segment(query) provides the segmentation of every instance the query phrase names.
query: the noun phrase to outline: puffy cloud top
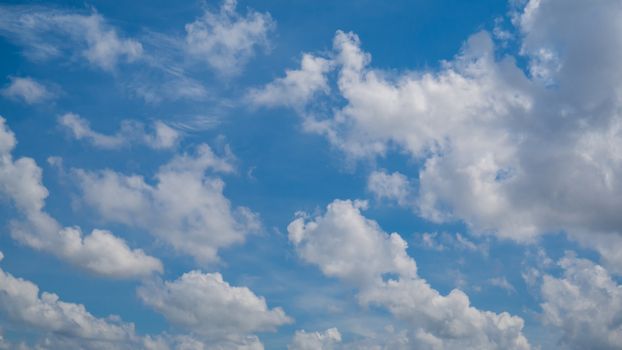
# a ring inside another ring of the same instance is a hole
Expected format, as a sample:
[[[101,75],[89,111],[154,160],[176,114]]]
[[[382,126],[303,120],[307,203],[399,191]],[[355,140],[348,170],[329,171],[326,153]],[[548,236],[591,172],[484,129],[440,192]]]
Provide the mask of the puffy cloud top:
[[[281,308],[269,309],[264,298],[256,296],[252,291],[245,287],[234,287],[225,282],[220,273],[202,273],[198,271],[193,271],[184,274],[178,279],[174,281],[148,285],[141,288],[138,293],[140,297],[145,303],[164,315],[170,322],[176,325],[213,341],[243,341],[251,333],[266,331],[273,331],[279,326],[292,322]]]
[[[529,349],[530,345],[522,333],[523,319],[504,312],[499,314],[487,311],[481,311],[470,305],[469,296],[456,288],[445,297],[417,275],[416,263],[406,252],[407,245],[398,233],[386,234],[375,222],[364,217],[360,211],[365,207],[365,202],[335,200],[328,206],[325,214],[309,220],[301,216],[289,224],[288,229],[290,240],[303,260],[318,266],[325,275],[338,278],[354,284],[359,290],[358,299],[363,306],[370,304],[385,307],[397,318],[404,321],[411,327],[406,340],[407,347],[427,349]]]

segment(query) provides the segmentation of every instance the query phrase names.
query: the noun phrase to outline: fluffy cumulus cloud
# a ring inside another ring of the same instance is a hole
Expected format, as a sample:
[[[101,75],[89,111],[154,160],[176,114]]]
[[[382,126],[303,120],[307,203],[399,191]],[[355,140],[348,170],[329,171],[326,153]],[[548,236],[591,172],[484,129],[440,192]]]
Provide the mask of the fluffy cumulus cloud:
[[[220,344],[221,348],[262,348],[258,338],[253,334],[258,332],[273,331],[279,326],[293,322],[280,307],[269,309],[264,298],[259,297],[246,287],[235,287],[226,282],[219,273],[202,273],[197,270],[183,274],[178,280],[155,283],[141,287],[138,292],[139,297],[148,305],[164,315],[170,323],[204,339],[207,343]]]
[[[175,146],[182,136],[180,132],[161,121],[155,121],[151,127],[152,132],[146,131],[143,123],[136,121],[127,120],[122,122],[120,130],[116,134],[110,135],[103,134],[92,130],[87,120],[73,113],[68,113],[61,116],[58,120],[59,124],[68,131],[75,139],[87,141],[96,147],[106,149],[117,149],[135,143],[139,143],[155,149],[162,149],[171,148]]]
[[[494,42],[486,31],[469,37],[459,53],[451,61],[444,61],[438,71],[406,72],[399,74],[372,68],[370,54],[363,51],[359,38],[353,33],[336,32],[333,53],[326,55],[336,73],[336,94],[346,102],[317,113],[330,99],[322,99],[322,84],[301,113],[307,130],[325,135],[337,147],[353,159],[382,156],[393,151],[405,152],[422,165],[416,174],[408,174],[417,185],[415,198],[417,215],[438,222],[462,220],[477,234],[492,234],[522,242],[530,242],[543,233],[564,231],[577,241],[600,252],[605,263],[611,267],[619,266],[622,222],[616,210],[622,206],[622,157],[621,79],[622,45],[619,16],[622,10],[616,1],[601,1],[596,7],[582,1],[533,0],[515,12],[513,21],[521,34],[521,52],[529,61],[528,73],[519,68],[511,56],[496,57]],[[312,87],[318,78],[281,90],[283,104],[302,93],[296,86]],[[385,188],[393,188],[395,178],[385,177]],[[266,86],[263,93],[274,92],[277,81]],[[602,23],[603,30],[594,31],[593,22]],[[599,52],[587,59],[587,52]],[[295,71],[302,76],[305,67]]]
[[[337,328],[330,328],[323,332],[305,332],[304,330],[296,331],[292,340],[291,344],[287,345],[289,350],[329,350],[333,349],[335,345],[341,343],[341,335]]]
[[[12,324],[22,326],[42,336],[41,348],[46,349],[60,348],[69,349],[134,349],[138,340],[134,332],[133,324],[123,322],[115,316],[111,316],[105,319],[95,317],[85,309],[84,305],[64,302],[54,293],[40,292],[38,287],[32,282],[15,277],[0,268],[0,314]]]
[[[204,61],[221,74],[228,75],[239,73],[240,70],[255,53],[256,49],[269,47],[268,35],[275,25],[269,13],[260,13],[249,9],[245,15],[240,15],[236,10],[237,0],[224,0],[218,12],[206,11],[202,17],[193,22],[186,25],[186,49],[188,53],[196,58]]]
[[[50,100],[54,97],[54,93],[51,91],[44,85],[29,77],[9,77],[10,81],[8,85],[0,91],[3,96],[15,100],[20,100],[28,104],[34,104]]]
[[[0,269],[0,316],[15,326],[23,327],[29,330],[28,342],[13,343],[4,340],[0,332],[0,349],[39,349],[43,350],[52,349],[120,350],[141,349],[147,350],[196,349],[244,349],[264,349],[256,338],[250,337],[239,342],[205,343],[202,339],[186,334],[163,334],[143,336],[136,334],[134,324],[125,322],[115,315],[111,315],[105,318],[96,317],[87,310],[84,305],[62,301],[57,294],[40,291],[37,285],[32,282],[16,277]]]
[[[440,349],[530,349],[529,343],[522,333],[523,319],[505,312],[497,313],[479,310],[472,306],[467,295],[456,288],[447,295],[442,295],[417,274],[416,262],[406,253],[407,244],[398,233],[387,234],[375,222],[364,217],[360,212],[365,206],[365,202],[336,200],[328,206],[325,214],[314,218],[299,217],[288,225],[288,235],[302,260],[318,266],[325,275],[343,280],[358,288],[359,292],[357,298],[362,305],[376,305],[386,308],[398,319],[409,325],[408,333],[402,345],[403,348]]]
[[[49,194],[42,182],[42,172],[33,159],[25,157],[13,160],[12,151],[16,144],[16,137],[6,124],[4,119],[0,117],[0,195],[12,201],[22,218],[11,222],[10,231],[13,238],[26,245],[36,249],[46,251],[91,272],[108,277],[127,278],[147,275],[162,270],[161,261],[146,254],[142,250],[129,248],[125,241],[115,236],[109,231],[94,229],[90,235],[84,235],[79,227],[63,227],[44,210],[45,199]]]
[[[191,154],[178,155],[158,170],[154,178],[156,183],[150,184],[140,175],[123,175],[112,170],[88,171],[78,169],[73,172],[84,195],[83,201],[92,207],[106,220],[145,230],[173,246],[178,252],[190,255],[200,263],[215,262],[218,258],[218,249],[242,242],[247,234],[258,231],[260,227],[259,216],[246,207],[234,208],[223,193],[224,183],[215,173],[220,172],[233,172],[233,167],[229,158],[217,156],[208,145],[202,144]]]
[[[298,70],[287,70],[285,77],[279,78],[260,89],[252,89],[248,95],[249,100],[255,105],[260,106],[281,106],[283,105],[294,108],[302,108],[313,96],[319,92],[327,93],[330,91],[326,74],[331,68],[331,61],[320,57],[316,57],[306,53],[301,60],[301,68]]]
[[[543,300],[542,307],[542,315],[545,323],[559,328],[562,332],[561,342],[569,349],[618,349],[622,347],[622,286],[616,283],[604,268],[590,261],[578,258],[572,254],[568,254],[558,262],[564,274],[560,277],[545,275],[542,280],[541,291]]]
[[[31,6],[18,6],[2,5],[0,9],[0,34],[24,47],[24,54],[31,59],[40,60],[51,58],[72,57],[80,57],[92,65],[105,70],[113,70],[120,61],[131,62],[139,58],[142,54],[142,45],[137,41],[119,36],[116,29],[109,25],[101,15],[97,13],[85,14],[66,12],[50,8]]]

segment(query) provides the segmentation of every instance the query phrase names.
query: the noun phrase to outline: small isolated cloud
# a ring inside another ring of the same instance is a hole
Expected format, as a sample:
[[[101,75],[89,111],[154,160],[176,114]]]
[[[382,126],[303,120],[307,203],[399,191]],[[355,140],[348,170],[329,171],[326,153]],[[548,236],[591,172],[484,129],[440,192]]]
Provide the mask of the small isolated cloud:
[[[332,350],[336,344],[341,343],[342,339],[339,330],[336,328],[331,328],[321,332],[306,332],[303,330],[296,331],[292,340],[291,344],[288,345],[288,350]]]
[[[244,16],[236,12],[237,0],[224,0],[218,12],[205,11],[203,16],[185,26],[186,32],[186,51],[195,58],[205,62],[222,75],[232,75],[240,72],[242,68],[255,53],[258,48],[269,48],[268,34],[274,29],[275,24],[269,13],[260,13],[250,9]]]
[[[275,331],[279,326],[293,322],[280,307],[270,309],[263,297],[259,297],[246,287],[235,287],[224,281],[222,275],[218,273],[204,273],[197,271],[192,271],[184,274],[176,280],[149,284],[139,288],[138,295],[143,302],[164,315],[170,323],[184,330],[200,337],[213,344],[223,343],[231,345],[218,348],[240,348],[240,344],[255,343],[261,343],[253,333],[271,331]]]
[[[496,277],[488,280],[488,283],[492,286],[500,288],[504,290],[509,294],[515,294],[516,290],[514,286],[510,283],[508,281],[505,277]]]
[[[369,175],[367,183],[367,188],[378,200],[385,199],[394,201],[401,205],[407,205],[413,193],[413,190],[407,177],[399,172],[389,173],[382,170],[374,171]]]
[[[8,85],[3,88],[0,92],[4,97],[15,100],[20,100],[28,104],[34,104],[48,101],[54,98],[55,94],[44,85],[29,77],[9,77],[10,81]]]
[[[18,159],[13,159],[12,152],[17,142],[15,136],[5,123],[4,119],[0,117],[0,194],[13,202],[22,218],[11,221],[10,232],[14,239],[32,248],[48,252],[92,273],[112,278],[134,278],[163,271],[162,263],[157,259],[144,253],[142,249],[130,249],[125,241],[115,236],[110,231],[95,229],[88,235],[84,235],[79,227],[62,227],[54,218],[44,211],[45,199],[48,195],[48,190],[42,183],[42,171],[32,158],[23,157]]]
[[[110,71],[114,69],[120,61],[131,62],[141,57],[143,50],[141,44],[133,39],[124,38],[118,34],[117,30],[106,22],[104,18],[96,12],[87,15],[74,12],[63,11],[52,8],[36,6],[2,5],[0,9],[0,35],[4,36],[23,47],[26,56],[35,60],[43,60],[52,58],[79,57],[85,60],[90,64],[101,69]]]
[[[118,149],[133,143],[139,143],[155,149],[165,149],[175,147],[182,136],[180,132],[161,121],[155,121],[151,127],[151,132],[146,131],[145,125],[140,122],[127,120],[122,122],[120,130],[116,134],[110,135],[99,133],[91,129],[88,121],[78,115],[71,113],[67,113],[58,119],[59,124],[70,132],[73,137],[79,140],[86,140],[96,147],[106,149]]]

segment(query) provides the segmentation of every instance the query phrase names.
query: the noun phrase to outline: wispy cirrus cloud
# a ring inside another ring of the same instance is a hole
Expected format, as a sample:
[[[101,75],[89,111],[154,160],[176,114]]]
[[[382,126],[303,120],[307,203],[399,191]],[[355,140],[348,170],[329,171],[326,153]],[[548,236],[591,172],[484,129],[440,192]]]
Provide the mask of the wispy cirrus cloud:
[[[117,29],[108,24],[102,16],[94,11],[89,14],[79,13],[46,7],[21,5],[2,5],[0,9],[0,34],[24,48],[24,55],[34,60],[61,59],[68,57],[75,59],[79,58],[98,68],[109,71],[114,70],[119,62],[133,62],[140,58],[143,52],[142,45],[136,40],[120,36]]]
[[[97,148],[108,149],[119,149],[134,143],[143,144],[154,149],[168,149],[173,147],[178,143],[182,136],[180,132],[161,121],[155,121],[151,127],[151,132],[146,131],[146,127],[142,122],[127,120],[122,122],[119,132],[112,135],[103,134],[92,130],[88,121],[78,115],[71,113],[67,113],[58,118],[58,122],[64,128],[77,140],[84,140],[90,143]]]

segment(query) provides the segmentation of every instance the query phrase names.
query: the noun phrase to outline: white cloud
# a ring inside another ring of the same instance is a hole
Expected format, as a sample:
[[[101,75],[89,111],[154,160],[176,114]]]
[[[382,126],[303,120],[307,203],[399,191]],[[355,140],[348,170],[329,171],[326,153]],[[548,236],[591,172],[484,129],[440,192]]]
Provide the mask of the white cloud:
[[[543,276],[541,289],[543,318],[546,323],[559,328],[562,332],[562,343],[570,349],[618,349],[622,347],[622,286],[614,281],[604,268],[587,260],[576,258],[573,254],[567,254],[558,264],[563,270],[563,276],[558,278],[548,275]]]
[[[26,56],[38,60],[55,57],[60,58],[66,55],[79,55],[91,64],[105,70],[113,70],[120,61],[133,62],[142,55],[142,44],[132,39],[127,39],[119,36],[115,28],[109,25],[101,15],[95,12],[88,15],[61,11],[51,8],[31,6],[6,6],[0,6],[0,35],[5,36],[24,47]]]
[[[55,95],[46,86],[29,77],[9,77],[10,83],[4,88],[0,92],[5,97],[16,100],[21,100],[28,104],[40,103],[52,99]]]
[[[241,69],[255,53],[258,48],[267,48],[269,44],[268,35],[275,25],[272,19],[268,13],[259,13],[250,9],[244,17],[236,12],[237,0],[224,0],[219,12],[214,13],[206,10],[202,17],[193,22],[186,25],[186,51],[196,58],[204,61],[221,74],[228,75],[239,73]]]
[[[418,173],[408,175],[417,184],[416,211],[418,215],[437,222],[464,221],[475,234],[491,234],[521,242],[532,242],[543,233],[565,231],[573,239],[599,252],[608,266],[614,267],[621,250],[622,218],[616,209],[622,207],[622,135],[621,94],[622,70],[621,9],[615,1],[602,1],[595,7],[583,1],[533,0],[516,13],[514,21],[520,31],[522,52],[530,62],[531,74],[526,74],[517,66],[513,57],[496,58],[494,45],[488,33],[478,33],[470,37],[456,57],[449,61],[444,61],[438,71],[397,72],[374,69],[371,65],[371,55],[363,51],[356,34],[339,32],[335,35],[333,52],[326,56],[336,71],[336,96],[312,99],[301,113],[307,131],[323,134],[350,158],[378,157],[393,151],[406,153],[422,164]],[[328,105],[324,113],[310,113]],[[595,22],[603,24],[596,31],[593,26]]]
[[[56,294],[44,292],[40,293],[39,288],[31,282],[13,276],[0,269],[0,313],[10,324],[22,326],[47,338],[47,347],[44,342],[42,348],[54,348],[62,343],[62,348],[69,349],[132,349],[136,337],[133,324],[121,322],[116,316],[111,316],[105,319],[95,317],[82,305],[62,301]]]
[[[142,301],[164,315],[171,324],[204,338],[209,343],[252,344],[258,342],[257,337],[251,334],[258,332],[275,331],[277,327],[293,322],[280,307],[269,309],[264,298],[256,296],[252,291],[245,287],[235,287],[225,282],[219,273],[202,273],[197,270],[183,274],[178,280],[155,283],[143,286],[138,290],[138,294]]]
[[[223,281],[219,274],[203,274],[196,272],[187,273],[176,281],[150,285],[139,288],[139,294],[144,301],[166,315],[172,323],[195,334],[172,334],[166,333],[142,336],[136,334],[134,324],[125,322],[115,315],[99,318],[91,314],[84,305],[62,301],[56,294],[41,291],[33,282],[14,277],[0,268],[0,318],[14,327],[18,326],[29,330],[28,343],[13,343],[3,338],[0,328],[0,349],[16,349],[121,350],[125,349],[166,350],[223,350],[232,349],[264,350],[257,336],[243,332],[270,331],[281,325],[292,321],[280,308],[268,309],[265,300],[243,287],[233,287]],[[195,317],[196,322],[178,323],[176,317],[187,312],[188,318],[180,317],[185,320]]]
[[[520,317],[512,316],[505,312],[499,314],[487,311],[481,311],[472,306],[466,294],[456,288],[444,297],[423,279],[418,277],[415,262],[406,252],[407,245],[397,233],[387,234],[373,221],[363,217],[360,211],[365,203],[336,200],[329,205],[325,214],[308,220],[301,216],[288,225],[289,237],[299,255],[304,261],[318,266],[325,275],[338,278],[353,284],[359,289],[358,300],[363,305],[378,305],[386,308],[397,318],[411,326],[406,340],[410,348],[435,349],[462,349],[466,348],[489,349],[530,349],[529,343],[522,333],[523,321]]]
[[[295,108],[301,108],[316,94],[320,92],[327,93],[330,91],[326,74],[331,68],[331,61],[323,58],[318,57],[308,54],[304,54],[301,63],[301,68],[298,70],[287,70],[285,77],[279,78],[260,89],[253,89],[249,92],[248,97],[253,104],[261,106],[287,106]]]
[[[404,276],[416,276],[416,264],[406,253],[407,244],[396,232],[389,235],[385,234],[375,222],[365,218],[360,214],[360,210],[366,208],[367,203],[360,201],[341,201],[337,200],[329,204],[326,214],[307,222],[303,216],[299,217],[288,225],[289,240],[295,244],[297,252],[305,261],[318,265],[326,276],[336,277],[348,280],[358,285],[368,285],[380,281],[384,273],[397,273]]]
[[[173,246],[176,250],[194,257],[200,264],[214,262],[218,259],[218,249],[242,242],[247,234],[258,231],[260,227],[258,216],[247,208],[243,207],[232,208],[230,201],[223,195],[224,181],[208,172],[232,172],[233,168],[229,159],[217,157],[208,145],[204,144],[197,147],[195,154],[187,154],[176,156],[167,164],[161,167],[155,175],[156,184],[152,185],[141,176],[135,175],[125,175],[109,170],[96,171],[74,170],[75,177],[84,195],[83,201],[97,210],[103,219],[143,229]]]
[[[128,350],[141,349],[150,350],[231,349],[245,349],[244,344],[249,349],[263,349],[257,338],[249,337],[236,343],[224,341],[217,344],[208,344],[203,340],[190,335],[165,333],[156,335],[139,336],[135,332],[134,324],[122,321],[119,316],[113,315],[103,318],[99,318],[93,315],[81,304],[71,303],[63,301],[55,293],[40,292],[38,286],[31,282],[14,276],[0,269],[0,315],[3,321],[8,322],[13,327],[18,326],[29,330],[28,343],[23,342],[16,344],[4,340],[0,331],[0,349],[28,349],[109,350]]]
[[[182,136],[180,132],[160,121],[155,121],[152,126],[152,132],[145,131],[145,124],[140,122],[127,120],[122,122],[120,130],[116,134],[108,135],[96,132],[91,129],[88,121],[78,115],[72,113],[68,113],[61,116],[58,120],[59,124],[70,132],[73,137],[79,140],[87,140],[96,147],[107,149],[117,149],[135,143],[141,143],[155,149],[163,149],[175,147]]]
[[[288,347],[289,350],[328,350],[333,349],[335,344],[341,343],[341,335],[337,328],[330,328],[323,332],[314,332],[308,333],[303,330],[297,331],[295,333],[291,343]]]
[[[392,200],[402,205],[407,205],[412,195],[412,189],[409,181],[407,177],[399,172],[395,172],[390,174],[382,170],[374,171],[369,175],[367,183],[367,189],[378,199],[385,199]]]
[[[162,270],[162,263],[157,259],[147,255],[140,249],[130,249],[125,242],[108,231],[95,229],[90,235],[83,235],[79,227],[63,227],[44,210],[45,199],[48,195],[48,190],[42,185],[42,172],[33,159],[24,157],[14,160],[11,153],[16,144],[15,136],[5,123],[4,119],[0,117],[0,194],[11,200],[23,218],[11,221],[10,230],[13,238],[33,248],[51,253],[88,271],[108,277],[121,278],[130,278],[147,275]]]

